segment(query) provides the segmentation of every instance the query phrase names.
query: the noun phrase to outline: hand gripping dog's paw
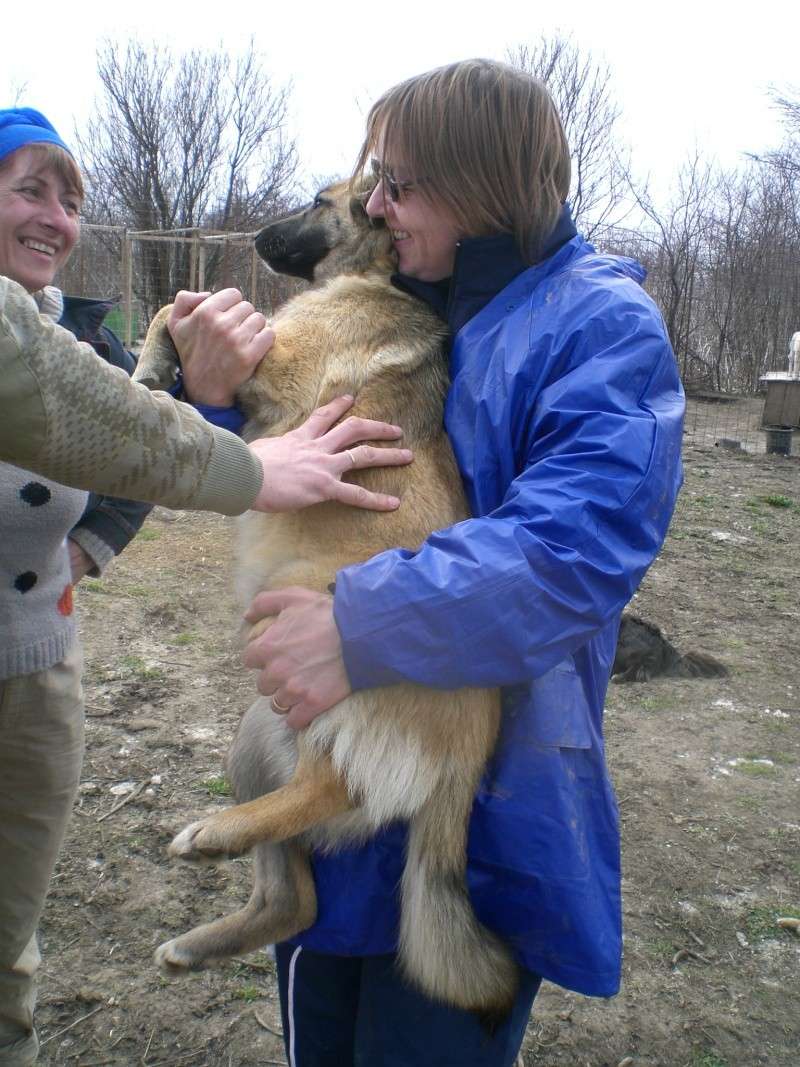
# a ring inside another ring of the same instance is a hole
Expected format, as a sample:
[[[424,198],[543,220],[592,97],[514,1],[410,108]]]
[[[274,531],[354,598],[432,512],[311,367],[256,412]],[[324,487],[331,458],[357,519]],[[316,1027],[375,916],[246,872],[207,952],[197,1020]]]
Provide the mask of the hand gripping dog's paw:
[[[246,850],[238,847],[236,842],[232,840],[228,827],[217,818],[213,817],[191,824],[175,837],[167,849],[169,854],[186,862],[201,864],[207,864],[236,857]]]
[[[181,947],[182,938],[176,938],[164,943],[157,948],[154,954],[154,960],[159,969],[164,976],[174,978],[182,976],[191,971],[196,971],[204,968],[204,963],[193,958],[192,954]]]

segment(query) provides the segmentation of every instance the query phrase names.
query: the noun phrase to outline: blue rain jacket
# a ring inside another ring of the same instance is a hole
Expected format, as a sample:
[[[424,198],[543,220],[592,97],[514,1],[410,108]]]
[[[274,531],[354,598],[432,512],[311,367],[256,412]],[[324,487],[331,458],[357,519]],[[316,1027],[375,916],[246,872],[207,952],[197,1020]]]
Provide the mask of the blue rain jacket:
[[[619,989],[621,925],[618,812],[605,763],[602,729],[603,703],[615,650],[620,614],[663,542],[680,484],[683,399],[677,368],[660,314],[640,286],[645,271],[631,260],[596,253],[568,224],[571,236],[543,261],[526,270],[507,237],[466,240],[459,247],[447,314],[455,334],[445,418],[474,517],[431,536],[419,551],[391,550],[337,574],[335,608],[348,674],[356,690],[409,680],[432,687],[503,686],[503,721],[500,739],[475,801],[468,844],[468,889],[478,918],[512,943],[521,965],[560,985],[588,995],[612,995]],[[363,847],[313,859],[319,902],[318,921],[295,941],[316,951],[367,956],[396,950],[397,887],[403,865],[404,827],[395,824]]]

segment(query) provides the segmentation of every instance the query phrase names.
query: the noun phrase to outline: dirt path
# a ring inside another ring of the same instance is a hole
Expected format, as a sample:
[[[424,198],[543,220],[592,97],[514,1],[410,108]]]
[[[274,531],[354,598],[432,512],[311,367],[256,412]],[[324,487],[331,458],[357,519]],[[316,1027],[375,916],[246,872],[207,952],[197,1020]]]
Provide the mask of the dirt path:
[[[776,925],[776,918],[800,914],[800,461],[732,453],[686,443],[687,480],[670,536],[632,607],[656,624],[681,648],[712,652],[732,667],[731,678],[711,681],[659,681],[610,688],[607,704],[608,749],[624,827],[626,955],[623,991],[613,1001],[591,1000],[547,985],[537,1003],[524,1046],[525,1064],[549,1067],[675,1067],[794,1066],[798,1061],[800,938]],[[156,944],[193,924],[231,910],[249,894],[248,860],[199,871],[166,862],[165,845],[188,820],[227,803],[220,778],[222,757],[239,715],[252,695],[252,682],[239,666],[227,561],[233,526],[227,519],[157,512],[124,556],[99,580],[82,584],[79,597],[87,655],[88,750],[80,801],[41,927],[44,962],[39,1015],[44,1064],[240,1067],[284,1061],[271,960],[263,953],[174,984],[160,978],[150,960]]]

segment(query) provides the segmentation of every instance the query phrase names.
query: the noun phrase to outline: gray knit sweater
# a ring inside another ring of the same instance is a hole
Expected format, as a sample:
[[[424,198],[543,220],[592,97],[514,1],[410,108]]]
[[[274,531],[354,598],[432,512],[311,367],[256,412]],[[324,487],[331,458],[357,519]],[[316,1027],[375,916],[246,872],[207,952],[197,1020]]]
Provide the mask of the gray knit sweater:
[[[71,579],[66,540],[67,534],[81,516],[87,500],[86,492],[67,488],[10,464],[0,463],[0,680],[49,668],[63,659],[75,637]]]
[[[88,493],[65,487],[7,463],[0,463],[0,681],[49,668],[63,659],[75,637],[71,579],[66,536],[83,513]],[[45,317],[56,318],[60,315],[60,302],[54,290],[40,295],[40,310]]]

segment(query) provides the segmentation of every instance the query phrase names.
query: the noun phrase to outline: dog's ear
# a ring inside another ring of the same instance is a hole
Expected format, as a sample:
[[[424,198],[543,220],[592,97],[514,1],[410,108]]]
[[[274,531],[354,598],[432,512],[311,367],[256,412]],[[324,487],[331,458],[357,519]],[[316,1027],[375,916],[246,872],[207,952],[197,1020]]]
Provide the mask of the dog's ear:
[[[385,225],[385,220],[380,217],[370,217],[366,210],[366,205],[371,194],[369,192],[362,195],[352,197],[350,201],[350,210],[351,216],[356,224],[360,226],[367,226],[374,230],[384,229]]]
[[[366,211],[366,205],[370,195],[369,193],[358,195],[350,197],[350,210],[351,216],[355,222],[362,223],[369,222],[369,217]]]

